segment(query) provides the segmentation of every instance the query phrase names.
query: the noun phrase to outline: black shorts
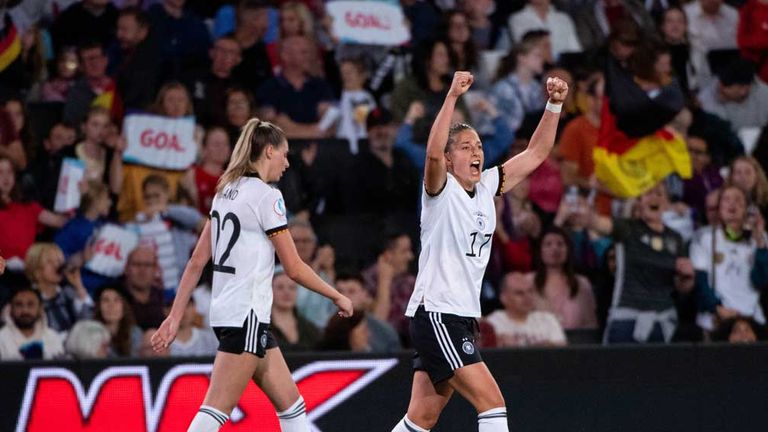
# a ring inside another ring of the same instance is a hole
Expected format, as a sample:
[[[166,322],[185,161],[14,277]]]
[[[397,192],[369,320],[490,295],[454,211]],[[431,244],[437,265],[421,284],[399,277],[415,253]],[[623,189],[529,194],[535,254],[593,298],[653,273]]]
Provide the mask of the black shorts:
[[[246,352],[253,354],[260,358],[264,357],[268,349],[276,348],[278,346],[276,341],[269,328],[270,327],[268,323],[259,322],[254,312],[251,310],[242,327],[214,327],[212,328],[219,342],[218,351],[236,354],[240,354]]]
[[[476,347],[475,342],[478,332],[477,319],[450,314],[434,312],[427,312],[422,304],[417,310],[410,323],[410,332],[415,350],[412,369],[424,371],[428,374],[434,384],[450,378],[454,375],[454,370],[472,364],[483,361]]]

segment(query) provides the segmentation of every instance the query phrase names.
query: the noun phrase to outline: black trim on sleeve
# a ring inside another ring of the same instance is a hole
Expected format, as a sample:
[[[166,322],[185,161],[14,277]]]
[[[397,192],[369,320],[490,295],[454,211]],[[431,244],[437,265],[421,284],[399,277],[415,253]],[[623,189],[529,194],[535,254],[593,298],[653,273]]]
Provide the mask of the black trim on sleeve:
[[[266,236],[270,238],[271,238],[279,234],[284,231],[288,231],[288,225],[283,225],[265,231]]]
[[[446,179],[444,183],[440,189],[435,193],[433,194],[428,191],[426,187],[426,181],[425,179],[424,186],[424,190],[426,194],[430,197],[434,198],[441,194],[445,188],[447,184],[447,176],[446,174]]]
[[[502,195],[504,191],[505,179],[503,167],[502,165],[497,165],[497,166],[499,173],[499,179],[498,188],[496,192],[496,196],[500,196]]]

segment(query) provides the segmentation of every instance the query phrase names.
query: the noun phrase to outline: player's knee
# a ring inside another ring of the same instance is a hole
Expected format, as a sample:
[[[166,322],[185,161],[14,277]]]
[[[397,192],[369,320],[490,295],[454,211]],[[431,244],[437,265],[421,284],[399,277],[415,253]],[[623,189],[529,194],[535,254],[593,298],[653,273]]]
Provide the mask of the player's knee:
[[[428,430],[433,428],[436,424],[442,411],[443,406],[435,404],[421,404],[421,406],[414,409],[410,409],[408,412],[408,418],[420,427]]]

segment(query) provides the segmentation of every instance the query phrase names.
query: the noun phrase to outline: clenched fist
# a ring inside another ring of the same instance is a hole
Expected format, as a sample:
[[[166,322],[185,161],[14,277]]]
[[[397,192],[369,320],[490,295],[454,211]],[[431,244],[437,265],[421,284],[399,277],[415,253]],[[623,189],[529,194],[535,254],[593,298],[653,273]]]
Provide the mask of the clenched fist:
[[[566,98],[568,91],[568,86],[566,82],[559,78],[555,77],[547,78],[546,87],[549,97],[549,102],[555,104],[559,104],[564,102]]]
[[[451,96],[459,97],[460,96],[468,91],[473,82],[473,75],[469,72],[463,71],[459,71],[454,73],[453,81],[452,82],[448,94]]]

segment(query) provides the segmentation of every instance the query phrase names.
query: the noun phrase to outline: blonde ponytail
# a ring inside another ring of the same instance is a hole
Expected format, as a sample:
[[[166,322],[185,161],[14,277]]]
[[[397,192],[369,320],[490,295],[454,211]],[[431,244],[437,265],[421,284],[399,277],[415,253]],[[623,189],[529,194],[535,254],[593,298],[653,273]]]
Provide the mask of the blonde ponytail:
[[[281,128],[269,122],[259,120],[258,118],[251,118],[243,127],[240,135],[231,156],[230,161],[225,171],[221,176],[217,184],[217,193],[223,190],[225,186],[236,181],[250,172],[252,163],[257,161],[262,154],[267,145],[277,146],[286,140],[285,135]]]

